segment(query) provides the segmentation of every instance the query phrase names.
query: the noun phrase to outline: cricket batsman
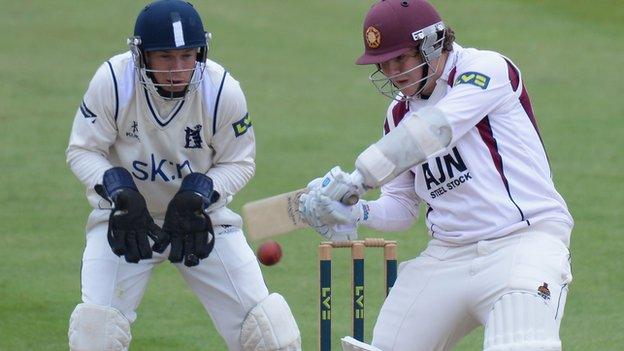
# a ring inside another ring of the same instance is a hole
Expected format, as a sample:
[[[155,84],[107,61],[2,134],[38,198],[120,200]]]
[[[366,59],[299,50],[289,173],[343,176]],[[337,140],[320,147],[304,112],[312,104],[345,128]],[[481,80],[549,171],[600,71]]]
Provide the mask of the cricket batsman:
[[[301,350],[300,333],[287,303],[280,294],[269,294],[257,261],[241,230],[242,218],[226,207],[232,198],[253,176],[255,168],[255,139],[244,96],[239,84],[223,67],[207,58],[210,36],[204,29],[200,16],[190,3],[177,0],[160,0],[148,4],[137,17],[133,36],[128,39],[129,51],[112,57],[100,66],[92,79],[76,114],[66,154],[69,167],[86,188],[86,196],[93,209],[86,223],[86,240],[81,269],[81,301],[72,312],[69,324],[69,348],[73,351],[127,351],[132,340],[131,325],[137,317],[136,311],[155,265],[168,260],[174,264],[190,288],[200,300],[230,350],[256,351],[265,350]],[[168,302],[176,304],[173,295]],[[205,350],[215,349],[207,344]]]
[[[484,351],[557,351],[562,349],[559,331],[569,285],[572,279],[569,249],[573,221],[564,200],[555,188],[547,155],[521,71],[510,59],[496,52],[463,47],[454,42],[454,31],[441,18],[437,10],[426,0],[380,0],[370,8],[363,25],[364,52],[355,63],[374,66],[370,79],[380,92],[391,99],[383,125],[383,137],[361,153],[355,161],[355,171],[349,175],[336,166],[323,177],[309,184],[309,193],[301,196],[300,210],[308,223],[329,240],[355,240],[357,225],[363,225],[381,231],[408,230],[419,216],[420,207],[425,207],[424,219],[431,238],[424,252],[400,265],[397,280],[382,307],[375,325],[371,345],[347,337],[343,339],[343,350],[424,351],[451,350],[459,340],[480,325],[485,326]],[[368,190],[382,187],[378,200],[354,202]]]

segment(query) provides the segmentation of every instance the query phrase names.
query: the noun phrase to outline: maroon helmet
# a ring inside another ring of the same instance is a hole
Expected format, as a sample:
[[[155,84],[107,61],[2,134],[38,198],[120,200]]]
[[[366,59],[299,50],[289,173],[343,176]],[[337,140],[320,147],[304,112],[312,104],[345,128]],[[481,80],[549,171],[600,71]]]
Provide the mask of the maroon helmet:
[[[427,79],[435,73],[428,69],[429,62],[441,56],[444,39],[444,32],[445,26],[437,10],[428,2],[424,0],[381,0],[371,7],[364,21],[363,32],[365,50],[364,54],[357,59],[356,64],[377,64],[399,56],[414,48],[418,48],[428,72],[422,81]],[[378,70],[369,77],[374,85],[379,89],[381,93],[394,99],[399,92],[388,79],[383,73]]]

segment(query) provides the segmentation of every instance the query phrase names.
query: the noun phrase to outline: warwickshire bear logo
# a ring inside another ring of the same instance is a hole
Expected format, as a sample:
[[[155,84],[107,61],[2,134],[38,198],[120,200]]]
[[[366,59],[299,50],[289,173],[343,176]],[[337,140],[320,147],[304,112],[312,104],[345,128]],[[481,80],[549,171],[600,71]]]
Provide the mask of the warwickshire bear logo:
[[[538,287],[537,292],[538,290],[538,295],[545,299],[545,300],[549,300],[551,294],[548,288],[548,284],[544,282],[543,285]]]
[[[188,127],[185,128],[185,148],[202,148],[202,142],[201,133],[202,125],[198,124],[192,128]]]

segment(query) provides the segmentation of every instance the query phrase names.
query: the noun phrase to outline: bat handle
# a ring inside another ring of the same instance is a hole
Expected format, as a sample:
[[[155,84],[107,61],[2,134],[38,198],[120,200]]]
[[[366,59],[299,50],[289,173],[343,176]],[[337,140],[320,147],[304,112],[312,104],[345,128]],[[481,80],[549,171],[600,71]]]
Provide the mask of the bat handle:
[[[357,169],[349,175],[351,184],[354,184],[356,188],[349,191],[341,198],[341,202],[346,205],[349,206],[355,205],[359,200],[361,195],[365,192],[365,188],[362,175]]]
[[[352,193],[348,193],[344,196],[342,197],[341,202],[346,205],[350,206],[355,205],[359,200],[359,196],[356,194]]]

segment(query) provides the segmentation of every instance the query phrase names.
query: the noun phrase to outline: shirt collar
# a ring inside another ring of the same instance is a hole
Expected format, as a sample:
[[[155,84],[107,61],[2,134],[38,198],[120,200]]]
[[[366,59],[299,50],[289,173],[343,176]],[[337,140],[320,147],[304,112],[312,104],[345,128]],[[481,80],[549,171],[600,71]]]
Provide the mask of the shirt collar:
[[[448,82],[449,75],[451,71],[456,65],[457,59],[461,50],[463,50],[463,47],[456,43],[453,43],[453,49],[448,55],[443,72],[439,79],[445,82]]]

